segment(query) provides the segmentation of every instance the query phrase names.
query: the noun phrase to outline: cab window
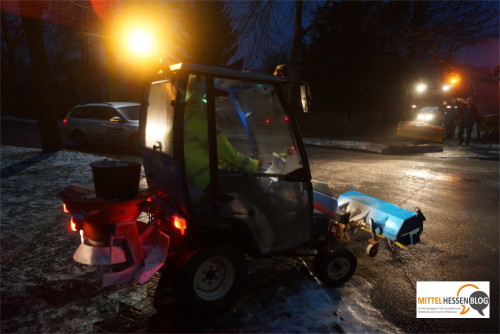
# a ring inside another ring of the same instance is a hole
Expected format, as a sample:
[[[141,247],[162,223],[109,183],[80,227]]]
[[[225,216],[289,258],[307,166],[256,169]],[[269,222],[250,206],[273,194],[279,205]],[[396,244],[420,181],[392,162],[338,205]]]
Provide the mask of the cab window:
[[[145,130],[145,147],[170,155],[173,155],[173,119],[174,111],[170,101],[172,101],[175,94],[173,87],[169,81],[159,81],[151,84],[149,92],[147,116]]]

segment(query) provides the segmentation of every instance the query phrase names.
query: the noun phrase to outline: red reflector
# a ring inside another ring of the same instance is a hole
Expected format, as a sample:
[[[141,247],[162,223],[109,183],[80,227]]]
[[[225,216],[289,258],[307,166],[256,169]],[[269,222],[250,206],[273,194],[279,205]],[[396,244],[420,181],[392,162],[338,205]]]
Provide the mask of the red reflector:
[[[270,124],[271,120],[270,119],[266,119],[265,122],[266,124]]]
[[[72,215],[70,222],[70,227],[71,231],[76,232],[78,231],[77,225],[73,218],[73,217]]]
[[[66,126],[68,122],[68,121],[65,117],[62,121],[63,126]]]
[[[175,215],[170,219],[172,219],[172,223],[174,227],[180,230],[181,235],[184,235],[187,228],[187,223],[185,218]]]
[[[286,116],[282,119],[286,122],[288,122],[289,121],[289,117],[287,116]]]

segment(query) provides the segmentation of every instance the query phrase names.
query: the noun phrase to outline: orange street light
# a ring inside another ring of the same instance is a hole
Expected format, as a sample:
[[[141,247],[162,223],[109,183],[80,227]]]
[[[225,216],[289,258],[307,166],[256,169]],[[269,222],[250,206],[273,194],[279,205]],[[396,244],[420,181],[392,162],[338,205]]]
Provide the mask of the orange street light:
[[[461,79],[460,75],[452,73],[449,78],[449,83],[452,85],[458,85],[456,84],[460,83]]]
[[[141,56],[147,56],[151,55],[154,49],[154,39],[151,33],[144,30],[132,30],[127,33],[126,38],[126,43],[128,48],[133,54]]]

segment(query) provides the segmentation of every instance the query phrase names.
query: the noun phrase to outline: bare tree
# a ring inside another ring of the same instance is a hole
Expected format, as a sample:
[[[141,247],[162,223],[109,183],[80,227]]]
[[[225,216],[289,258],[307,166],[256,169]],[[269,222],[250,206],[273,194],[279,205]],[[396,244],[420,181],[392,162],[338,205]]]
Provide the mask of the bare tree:
[[[194,1],[190,2],[185,2],[182,11],[184,18],[179,26],[183,32],[184,38],[178,42],[184,48],[184,61],[194,62],[217,66],[226,65],[234,54],[237,48],[237,37],[232,27],[227,7],[227,2],[221,1]]]
[[[256,59],[266,57],[270,54],[277,54],[275,50],[289,50],[286,58],[276,65],[284,63],[288,64],[288,76],[292,82],[298,80],[298,64],[307,34],[316,26],[318,17],[312,14],[318,9],[328,5],[332,1],[309,1],[299,0],[291,2],[269,0],[267,1],[252,1],[243,3],[239,2],[233,11],[237,28],[243,40],[241,44],[246,44],[249,51],[246,56]],[[287,99],[292,103],[292,88],[286,91]]]
[[[455,53],[464,47],[483,42],[485,39],[498,38],[499,16],[498,7],[490,6],[493,2],[483,1],[431,1],[427,2],[415,1],[409,1],[406,5],[407,15],[407,24],[399,29],[402,44],[410,63],[422,56],[431,55],[436,59],[448,61]]]
[[[32,77],[36,92],[36,97],[34,107],[38,109],[38,122],[39,126],[41,143],[43,152],[53,152],[62,149],[62,142],[57,122],[56,113],[53,95],[51,74],[44,43],[43,34],[42,21],[31,16],[42,18],[44,3],[39,1],[19,1],[19,7],[20,11],[23,16],[22,21],[26,40],[30,58]]]
[[[1,102],[3,111],[11,112],[13,105],[13,94],[12,94],[14,74],[14,69],[18,63],[18,52],[22,44],[23,30],[19,17],[8,13],[2,7],[1,12],[1,56],[2,58],[1,67],[2,74],[1,78],[2,100]]]

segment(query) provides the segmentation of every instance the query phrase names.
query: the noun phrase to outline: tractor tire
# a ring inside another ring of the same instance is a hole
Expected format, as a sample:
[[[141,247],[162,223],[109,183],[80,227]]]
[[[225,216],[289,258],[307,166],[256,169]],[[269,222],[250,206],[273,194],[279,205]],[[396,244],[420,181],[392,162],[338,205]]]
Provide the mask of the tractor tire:
[[[220,311],[232,304],[240,295],[243,290],[247,274],[247,266],[245,258],[239,249],[233,246],[224,244],[219,244],[202,250],[192,257],[187,263],[178,282],[180,286],[176,289],[179,301],[192,310],[202,313],[208,313]]]
[[[329,244],[319,251],[313,261],[313,267],[315,275],[326,285],[339,285],[343,284],[349,280],[355,272],[357,265],[357,261],[355,256],[351,250],[341,244]]]

